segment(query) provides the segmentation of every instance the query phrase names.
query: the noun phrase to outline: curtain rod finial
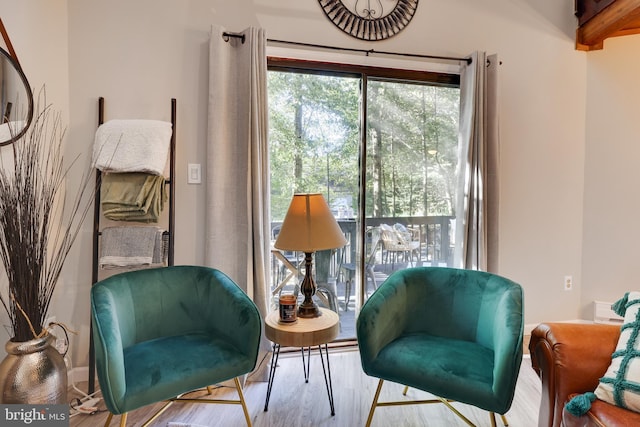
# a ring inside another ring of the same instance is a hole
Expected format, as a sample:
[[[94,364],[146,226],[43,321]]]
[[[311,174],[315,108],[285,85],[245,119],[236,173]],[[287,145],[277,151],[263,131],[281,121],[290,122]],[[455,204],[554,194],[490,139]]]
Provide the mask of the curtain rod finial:
[[[241,39],[241,43],[244,44],[245,42],[245,38],[246,38],[245,34],[236,33],[224,32],[223,31],[222,37],[225,42],[229,42],[229,41],[231,37],[235,38],[239,38]]]

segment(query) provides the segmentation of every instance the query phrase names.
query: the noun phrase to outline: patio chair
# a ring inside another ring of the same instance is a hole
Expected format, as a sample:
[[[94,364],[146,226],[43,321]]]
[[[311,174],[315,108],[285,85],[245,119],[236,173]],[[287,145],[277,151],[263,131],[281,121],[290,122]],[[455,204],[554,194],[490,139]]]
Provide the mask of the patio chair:
[[[375,263],[378,250],[381,246],[382,241],[380,237],[380,232],[379,227],[373,227],[367,231],[366,241],[370,242],[370,251],[367,256],[364,270],[366,283],[365,291],[369,290],[369,283],[374,291],[377,289],[377,284],[380,278],[378,274],[375,270]],[[344,311],[347,311],[349,306],[353,282],[356,274],[356,262],[351,262],[347,263],[341,262],[339,269],[345,284]]]
[[[338,301],[337,296],[336,281],[329,279],[331,268],[331,264],[335,255],[336,251],[334,248],[329,250],[325,250],[314,252],[316,275],[315,273],[316,295],[321,303],[333,311],[338,312]]]
[[[391,256],[391,263],[394,264],[399,261],[399,256],[402,255],[402,261],[407,262],[413,261],[413,257],[420,248],[420,240],[413,240],[413,233],[408,229],[400,224],[396,224],[400,227],[391,226],[387,224],[381,224],[380,229],[383,251],[383,261],[388,263]]]
[[[281,231],[281,225],[277,225],[272,228],[271,243],[272,267],[273,276],[272,281],[275,286],[272,290],[272,296],[279,296],[287,284],[293,280],[294,285],[300,275],[300,271],[304,263],[304,259],[299,252],[291,251],[282,251],[272,246]]]

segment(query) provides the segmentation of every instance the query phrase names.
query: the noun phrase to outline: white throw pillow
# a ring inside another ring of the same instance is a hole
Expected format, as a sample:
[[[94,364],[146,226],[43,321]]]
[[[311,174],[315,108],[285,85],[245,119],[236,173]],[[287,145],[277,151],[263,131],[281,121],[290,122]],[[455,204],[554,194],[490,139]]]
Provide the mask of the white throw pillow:
[[[624,313],[624,321],[616,348],[612,356],[612,362],[604,375],[600,380],[599,384],[595,391],[596,396],[601,400],[633,411],[640,412],[640,292],[629,292],[624,299],[614,305],[620,315],[626,306]]]

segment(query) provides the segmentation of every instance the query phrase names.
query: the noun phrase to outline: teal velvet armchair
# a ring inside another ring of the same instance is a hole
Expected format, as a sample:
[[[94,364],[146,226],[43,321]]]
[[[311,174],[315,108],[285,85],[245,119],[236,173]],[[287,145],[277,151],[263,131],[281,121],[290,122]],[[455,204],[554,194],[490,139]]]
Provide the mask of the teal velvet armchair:
[[[364,304],[357,320],[357,335],[363,369],[366,374],[379,379],[378,386],[366,425],[371,423],[376,407],[391,404],[408,404],[442,402],[451,408],[450,400],[465,403],[490,411],[493,426],[496,413],[503,415],[502,420],[507,425],[504,415],[511,406],[522,358],[523,320],[523,291],[519,285],[507,279],[485,272],[433,267],[418,267],[398,271],[391,275]],[[384,380],[406,385],[404,394],[411,387],[431,393],[439,399],[424,401],[377,402]],[[474,425],[458,412],[469,425]]]
[[[127,413],[143,406],[163,401],[168,402],[148,423],[186,392],[210,386],[233,378],[240,399],[226,401],[197,399],[202,402],[241,404],[247,424],[251,423],[238,378],[252,370],[256,363],[261,333],[261,318],[255,305],[241,289],[226,275],[215,269],[193,266],[173,266],[128,272],[110,277],[94,285],[91,292],[92,322],[98,379],[107,408],[111,413],[105,425],[109,425],[113,414],[122,414],[120,426],[125,426]]]

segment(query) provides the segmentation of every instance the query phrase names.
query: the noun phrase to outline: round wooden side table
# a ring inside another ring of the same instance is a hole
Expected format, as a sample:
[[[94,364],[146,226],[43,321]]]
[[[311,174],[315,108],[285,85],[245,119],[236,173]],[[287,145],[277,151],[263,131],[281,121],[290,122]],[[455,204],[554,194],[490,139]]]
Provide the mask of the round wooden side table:
[[[264,411],[267,411],[278,361],[281,346],[290,347],[300,347],[302,353],[305,382],[308,383],[309,378],[310,356],[311,347],[317,346],[320,354],[328,397],[332,416],[335,415],[335,411],[327,344],[332,341],[338,336],[340,328],[338,314],[326,308],[320,308],[322,315],[315,318],[300,318],[294,323],[279,323],[279,311],[272,312],[265,318],[265,334],[268,339],[273,342],[273,356],[270,368]],[[305,362],[305,349],[307,350],[306,363]]]

